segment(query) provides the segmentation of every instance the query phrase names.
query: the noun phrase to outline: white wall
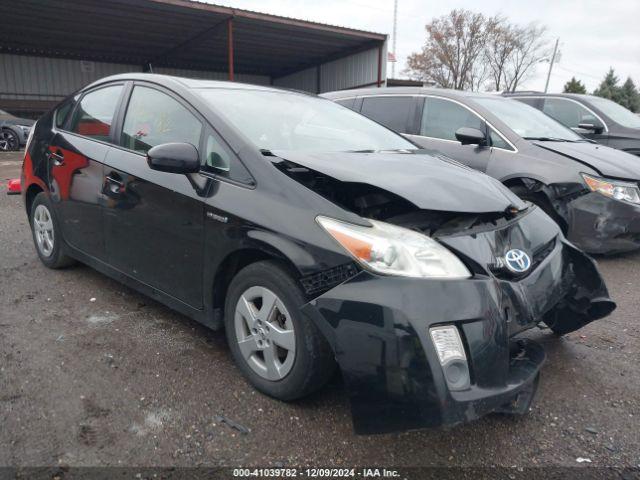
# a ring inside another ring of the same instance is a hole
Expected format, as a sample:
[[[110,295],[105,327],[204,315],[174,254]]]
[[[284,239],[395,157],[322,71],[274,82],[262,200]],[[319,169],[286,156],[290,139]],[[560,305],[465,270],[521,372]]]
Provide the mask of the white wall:
[[[317,67],[313,67],[276,79],[274,85],[286,88],[290,88],[320,93],[357,87],[378,82],[378,64],[379,52],[377,47],[320,65],[320,84],[318,89],[318,76]],[[381,75],[383,84],[386,79],[386,63],[387,48],[385,43],[382,53],[382,68]]]

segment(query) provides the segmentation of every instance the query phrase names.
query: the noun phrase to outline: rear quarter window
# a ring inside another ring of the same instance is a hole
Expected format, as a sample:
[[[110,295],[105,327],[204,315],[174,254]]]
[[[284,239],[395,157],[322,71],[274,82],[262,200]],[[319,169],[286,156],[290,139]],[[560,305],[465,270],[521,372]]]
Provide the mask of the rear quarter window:
[[[80,101],[78,106],[75,110],[69,128],[70,131],[83,136],[106,142],[110,141],[110,132],[114,117],[122,91],[124,85],[112,85],[88,92]]]
[[[372,97],[364,98],[361,110],[362,114],[399,133],[409,133],[409,124],[414,111],[414,98],[406,96],[390,96],[388,97]]]

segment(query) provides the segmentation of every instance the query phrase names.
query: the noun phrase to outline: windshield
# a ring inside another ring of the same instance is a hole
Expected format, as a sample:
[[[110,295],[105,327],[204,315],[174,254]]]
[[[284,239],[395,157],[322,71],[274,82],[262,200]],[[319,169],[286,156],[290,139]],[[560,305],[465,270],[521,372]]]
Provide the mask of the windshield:
[[[273,150],[317,151],[368,151],[416,149],[414,145],[402,137],[369,119],[331,101],[304,94],[263,90],[229,89],[197,89],[203,98],[260,149]]]
[[[615,122],[625,127],[632,128],[640,128],[640,118],[634,113],[622,106],[608,99],[593,96],[589,98],[589,102],[593,104],[593,106],[600,110]]]
[[[582,137],[550,117],[538,110],[530,106],[516,100],[500,98],[473,98],[474,101],[488,110],[521,137],[527,139],[534,139],[568,141],[575,141],[582,140]]]

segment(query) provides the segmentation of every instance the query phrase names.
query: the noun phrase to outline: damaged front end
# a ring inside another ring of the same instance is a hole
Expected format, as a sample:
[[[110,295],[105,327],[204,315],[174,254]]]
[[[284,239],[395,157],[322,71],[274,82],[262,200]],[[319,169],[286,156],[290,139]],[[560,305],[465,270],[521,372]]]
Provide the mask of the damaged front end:
[[[518,193],[538,204],[536,198],[542,201],[543,206],[547,203],[552,210],[548,212],[560,225],[566,233],[567,238],[581,249],[592,254],[612,254],[632,251],[640,248],[640,204],[634,204],[608,197],[600,193],[587,189],[582,183],[574,182],[545,185],[532,180],[523,179],[523,189]]]
[[[473,211],[474,199],[470,194],[458,204],[467,211],[426,209],[427,201],[417,205],[418,195],[401,195],[389,179],[380,185],[356,182],[317,171],[318,166],[285,160],[275,164],[281,171],[336,204],[361,216],[419,232],[436,240],[459,258],[470,272],[469,278],[444,279],[381,275],[354,263],[313,282],[306,278],[303,284],[312,299],[302,309],[323,333],[333,348],[350,396],[355,430],[359,433],[377,433],[454,424],[472,420],[491,412],[526,413],[535,393],[540,368],[545,358],[544,350],[536,343],[517,337],[518,333],[544,322],[557,333],[568,333],[610,313],[615,307],[593,261],[566,241],[555,222],[537,207],[514,203],[508,195],[502,196],[494,211]],[[521,273],[507,267],[507,254],[513,251],[525,252],[531,261]],[[448,330],[446,345],[459,344],[458,354],[443,355],[433,336],[435,330]],[[421,187],[428,192],[432,185],[424,182]]]

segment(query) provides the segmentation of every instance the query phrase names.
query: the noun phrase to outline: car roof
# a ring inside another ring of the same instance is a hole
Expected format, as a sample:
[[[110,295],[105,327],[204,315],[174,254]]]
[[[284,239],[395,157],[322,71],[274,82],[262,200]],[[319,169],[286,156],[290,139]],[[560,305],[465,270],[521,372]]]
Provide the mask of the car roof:
[[[211,89],[215,88],[255,90],[266,91],[297,93],[308,94],[308,92],[302,92],[294,90],[275,87],[244,83],[232,81],[220,80],[198,79],[160,74],[133,72],[129,73],[119,74],[103,78],[87,86],[84,90],[89,89],[101,84],[117,81],[146,81],[158,84],[169,88],[179,86],[189,89]]]
[[[452,98],[495,98],[500,96],[496,93],[491,93],[473,92],[441,88],[421,87],[375,87],[371,88],[365,88],[335,91],[321,94],[325,98],[333,99],[346,98],[360,96],[369,96],[394,94],[407,95],[431,95]]]
[[[585,94],[569,93],[549,93],[530,91],[532,92],[505,92],[501,95],[508,97],[559,97],[579,99],[586,99],[594,97],[594,95]]]

